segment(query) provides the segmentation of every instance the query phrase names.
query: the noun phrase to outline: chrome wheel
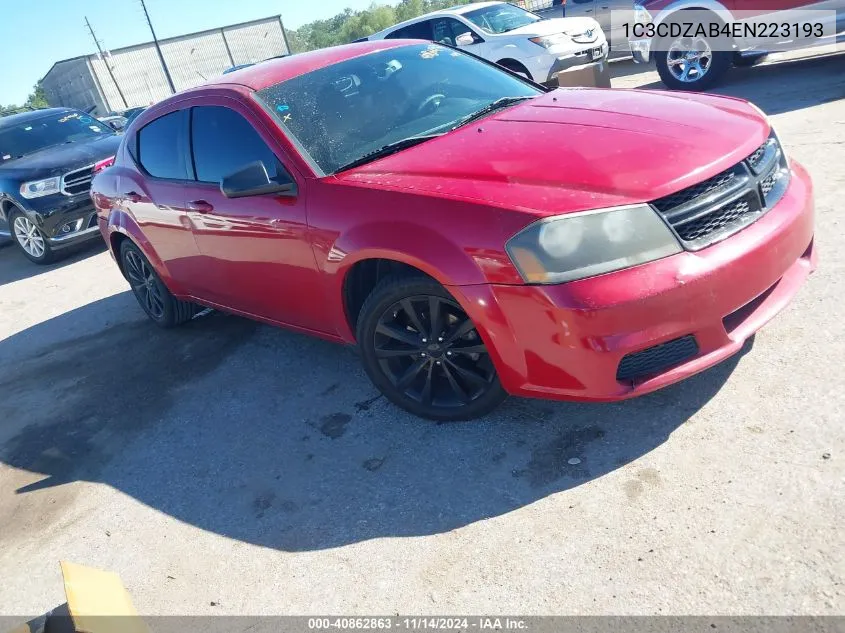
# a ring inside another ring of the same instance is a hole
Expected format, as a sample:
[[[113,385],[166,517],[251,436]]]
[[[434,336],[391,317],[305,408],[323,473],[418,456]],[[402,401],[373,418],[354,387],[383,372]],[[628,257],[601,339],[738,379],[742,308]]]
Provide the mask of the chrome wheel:
[[[44,257],[46,248],[44,239],[36,225],[25,216],[19,215],[14,219],[14,231],[16,239],[20,246],[33,258],[38,259]]]
[[[667,58],[668,70],[674,78],[683,83],[691,83],[699,81],[708,73],[713,61],[713,52],[707,40],[701,37],[687,37],[675,40],[668,49]]]
[[[158,280],[151,266],[136,251],[127,249],[124,254],[125,271],[133,291],[144,309],[154,320],[161,320],[164,316],[165,311],[163,294]]]
[[[390,306],[378,319],[374,336],[374,353],[381,370],[396,390],[427,408],[461,408],[477,400],[497,386],[494,382],[496,374],[487,350],[470,319],[456,302],[439,296],[417,295],[404,298]]]

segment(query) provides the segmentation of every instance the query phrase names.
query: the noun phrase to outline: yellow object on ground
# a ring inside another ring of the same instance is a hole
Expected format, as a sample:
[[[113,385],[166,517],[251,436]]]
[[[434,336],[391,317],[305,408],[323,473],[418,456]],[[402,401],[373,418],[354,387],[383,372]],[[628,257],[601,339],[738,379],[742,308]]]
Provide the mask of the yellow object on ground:
[[[132,603],[131,599],[117,574],[68,562],[62,560],[61,567],[69,612],[76,632],[83,633],[149,633],[149,629],[139,616]]]

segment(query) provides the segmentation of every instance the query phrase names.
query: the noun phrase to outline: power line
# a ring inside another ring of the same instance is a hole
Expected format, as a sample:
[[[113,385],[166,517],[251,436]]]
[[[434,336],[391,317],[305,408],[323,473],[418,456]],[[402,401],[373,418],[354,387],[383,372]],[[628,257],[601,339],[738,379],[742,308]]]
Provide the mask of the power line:
[[[144,0],[139,0],[140,3],[143,10],[152,35],[153,41],[165,75],[169,85],[172,94],[176,93],[175,87],[170,74],[164,58],[158,41],[151,21]]]
[[[128,108],[128,104],[115,78],[112,70],[104,53],[99,40],[98,39],[86,15],[85,21],[91,35],[99,52],[101,59],[106,67],[108,73],[112,80],[123,103],[124,108]],[[104,90],[103,92],[103,96],[106,102],[105,104],[108,109],[112,110]]]

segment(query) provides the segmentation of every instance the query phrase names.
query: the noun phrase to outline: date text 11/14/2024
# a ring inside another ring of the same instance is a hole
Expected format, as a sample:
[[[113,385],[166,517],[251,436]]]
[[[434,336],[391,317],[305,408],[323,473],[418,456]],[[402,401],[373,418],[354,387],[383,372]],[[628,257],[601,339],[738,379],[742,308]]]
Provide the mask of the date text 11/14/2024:
[[[517,618],[501,617],[400,617],[340,617],[308,618],[308,630],[382,630],[399,629],[423,631],[430,630],[457,631],[478,630],[527,630],[527,624],[525,620]]]

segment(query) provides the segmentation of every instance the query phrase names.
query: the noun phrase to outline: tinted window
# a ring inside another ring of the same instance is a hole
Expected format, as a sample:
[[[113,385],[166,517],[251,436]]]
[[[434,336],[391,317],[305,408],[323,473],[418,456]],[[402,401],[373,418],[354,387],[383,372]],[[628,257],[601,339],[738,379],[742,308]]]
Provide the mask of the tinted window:
[[[276,178],[281,168],[277,158],[249,122],[236,112],[228,108],[217,106],[205,106],[192,108],[192,119],[191,132],[193,155],[197,181],[219,183],[222,178],[231,174],[251,163],[259,160],[263,162],[271,179]]]
[[[139,161],[145,170],[151,175],[155,177],[184,180],[188,179],[182,146],[182,111],[176,111],[156,119],[141,129],[138,134],[138,153]]]
[[[418,39],[431,40],[431,21],[423,21],[399,29],[387,35],[385,39]]]

